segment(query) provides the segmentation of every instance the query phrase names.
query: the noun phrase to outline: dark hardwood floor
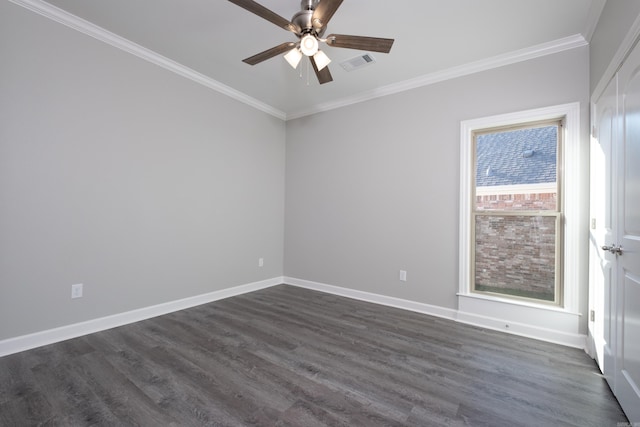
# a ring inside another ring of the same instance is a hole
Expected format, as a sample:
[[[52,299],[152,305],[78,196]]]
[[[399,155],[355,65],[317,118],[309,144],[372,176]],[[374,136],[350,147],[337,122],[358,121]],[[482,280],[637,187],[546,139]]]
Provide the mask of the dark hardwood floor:
[[[583,351],[468,326],[437,318],[284,285],[281,285],[114,329],[0,358],[0,426],[52,425],[67,426],[107,425],[178,426],[224,425],[235,426],[458,426],[612,426],[628,422],[594,363]]]

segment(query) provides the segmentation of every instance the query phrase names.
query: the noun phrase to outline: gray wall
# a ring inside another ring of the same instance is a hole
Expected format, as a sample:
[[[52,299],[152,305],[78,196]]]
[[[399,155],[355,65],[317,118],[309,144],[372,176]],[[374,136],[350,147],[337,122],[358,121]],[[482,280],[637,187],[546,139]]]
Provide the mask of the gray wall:
[[[584,150],[581,154],[583,207],[582,229],[587,230],[588,200],[588,129],[589,49],[585,47],[440,83],[355,105],[287,122],[286,216],[285,229],[285,275],[292,277],[420,302],[453,309],[457,309],[458,271],[459,157],[460,122],[464,120],[579,101],[582,108],[581,121]],[[585,231],[581,244],[579,280],[582,291],[581,309],[586,313],[588,277],[587,235]],[[398,281],[398,269],[408,270],[408,282]],[[581,329],[586,334],[586,320]]]
[[[284,275],[456,309],[457,304],[459,153],[459,127],[462,120],[576,101],[583,102],[583,183],[588,183],[588,48],[582,48],[461,78],[284,123],[268,115],[7,2],[0,2],[0,299],[0,340],[251,282]],[[584,292],[581,307],[586,311],[587,261],[585,232],[579,277]],[[71,301],[70,285],[85,284],[85,297]],[[408,270],[408,282],[398,281],[398,269]],[[586,231],[588,206],[585,197],[583,225]],[[257,268],[257,257],[265,257],[265,267]]]
[[[591,49],[590,53],[591,57],[590,62],[590,94],[594,90],[602,77],[635,20],[640,14],[640,1],[636,0],[608,0],[604,7],[590,43]]]
[[[285,123],[270,116],[3,0],[0,4],[0,257],[0,340],[42,330],[283,275]],[[75,283],[84,283],[84,298],[71,301],[70,286]],[[258,257],[265,258],[265,267],[257,268]]]

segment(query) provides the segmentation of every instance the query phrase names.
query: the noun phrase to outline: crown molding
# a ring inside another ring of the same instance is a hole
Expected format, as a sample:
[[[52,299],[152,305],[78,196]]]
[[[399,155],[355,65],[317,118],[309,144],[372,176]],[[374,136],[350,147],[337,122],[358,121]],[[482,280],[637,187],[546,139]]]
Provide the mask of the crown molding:
[[[183,65],[94,24],[67,12],[42,0],[8,0],[13,3],[84,34],[106,43],[110,45],[177,74],[195,82],[282,120],[286,119],[286,113],[217,81]]]
[[[63,10],[42,0],[8,0],[13,3],[66,26],[154,64],[282,120],[291,120],[347,106],[464,76],[588,45],[587,40],[581,35],[575,35],[455,67],[384,86],[333,101],[315,105],[308,109],[287,113],[254,98],[155,52]]]
[[[589,45],[582,35],[575,35],[500,55],[424,75],[411,79],[381,87],[352,96],[314,106],[313,108],[287,115],[285,119],[290,120],[319,113],[385,96],[390,95],[472,74],[497,68],[508,65]]]

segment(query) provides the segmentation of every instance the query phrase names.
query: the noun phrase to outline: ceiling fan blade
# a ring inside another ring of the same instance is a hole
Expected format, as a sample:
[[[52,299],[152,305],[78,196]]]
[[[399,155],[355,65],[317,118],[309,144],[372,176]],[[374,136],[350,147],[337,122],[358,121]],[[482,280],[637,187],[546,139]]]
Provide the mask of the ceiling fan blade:
[[[312,24],[315,29],[318,30],[325,27],[338,8],[341,4],[343,0],[320,0],[313,13],[312,18]]]
[[[279,15],[254,1],[250,0],[229,0],[230,2],[235,4],[276,25],[288,31],[300,34],[302,28]]]
[[[332,34],[326,37],[326,42],[329,46],[343,48],[389,53],[394,42],[394,39],[359,36],[348,35]]]
[[[312,56],[308,58],[311,62],[312,66],[320,84],[328,83],[329,82],[333,81],[333,79],[329,70],[328,66],[325,66],[322,70],[318,70],[318,68],[314,58]]]
[[[277,46],[252,56],[242,61],[250,65],[255,65],[280,54],[288,51],[294,48],[296,44],[292,42],[286,42]]]

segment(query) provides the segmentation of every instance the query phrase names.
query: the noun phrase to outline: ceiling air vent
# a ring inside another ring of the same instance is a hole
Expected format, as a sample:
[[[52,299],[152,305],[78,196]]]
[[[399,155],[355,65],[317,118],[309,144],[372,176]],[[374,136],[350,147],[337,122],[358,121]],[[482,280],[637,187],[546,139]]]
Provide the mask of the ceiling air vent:
[[[343,69],[349,72],[366,66],[374,63],[375,61],[374,57],[370,53],[366,53],[344,61],[340,63]]]

